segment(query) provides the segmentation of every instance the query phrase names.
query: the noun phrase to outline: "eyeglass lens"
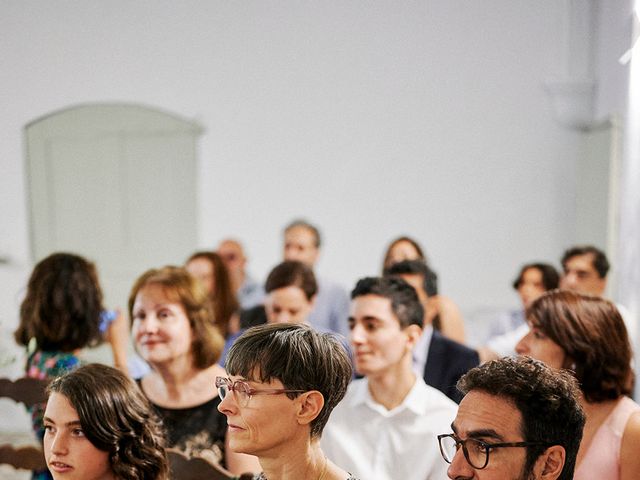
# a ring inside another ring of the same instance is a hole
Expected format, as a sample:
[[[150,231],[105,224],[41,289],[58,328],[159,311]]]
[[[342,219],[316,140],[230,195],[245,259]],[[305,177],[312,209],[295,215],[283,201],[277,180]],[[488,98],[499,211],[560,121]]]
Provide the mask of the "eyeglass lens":
[[[220,377],[216,378],[216,384],[220,398],[225,399],[230,390],[234,392],[236,399],[241,406],[245,406],[248,402],[249,398],[249,394],[248,387],[246,383],[240,381],[232,382],[228,379]]]
[[[478,469],[484,468],[487,464],[488,449],[486,447],[482,442],[469,438],[463,441],[458,441],[454,438],[450,436],[445,436],[440,439],[440,443],[443,456],[448,463],[452,462],[456,453],[460,446],[462,447],[465,457],[471,466]]]

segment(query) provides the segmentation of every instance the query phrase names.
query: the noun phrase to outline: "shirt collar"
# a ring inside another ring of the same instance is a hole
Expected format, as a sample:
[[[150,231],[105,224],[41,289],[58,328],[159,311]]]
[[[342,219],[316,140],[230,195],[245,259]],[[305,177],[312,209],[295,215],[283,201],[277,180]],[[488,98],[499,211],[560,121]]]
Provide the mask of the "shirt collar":
[[[354,392],[350,401],[350,407],[358,407],[364,405],[376,411],[385,416],[392,416],[401,411],[406,409],[418,415],[425,415],[427,404],[425,397],[428,389],[424,381],[421,376],[416,375],[416,379],[412,388],[399,406],[391,410],[388,410],[373,399],[370,393],[368,385],[368,380],[366,377],[362,379],[352,382],[352,386]]]

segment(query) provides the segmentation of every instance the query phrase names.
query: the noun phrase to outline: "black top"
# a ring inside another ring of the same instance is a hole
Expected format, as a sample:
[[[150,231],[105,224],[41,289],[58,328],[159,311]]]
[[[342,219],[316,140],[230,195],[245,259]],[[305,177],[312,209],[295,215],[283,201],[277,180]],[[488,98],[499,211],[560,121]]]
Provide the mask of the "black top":
[[[202,404],[187,408],[167,408],[151,403],[164,424],[167,436],[167,447],[176,448],[190,457],[197,453],[210,461],[214,461],[226,468],[224,452],[225,439],[227,428],[226,416],[218,411],[217,407],[221,400],[217,395],[216,397]],[[136,381],[140,386],[140,380]]]

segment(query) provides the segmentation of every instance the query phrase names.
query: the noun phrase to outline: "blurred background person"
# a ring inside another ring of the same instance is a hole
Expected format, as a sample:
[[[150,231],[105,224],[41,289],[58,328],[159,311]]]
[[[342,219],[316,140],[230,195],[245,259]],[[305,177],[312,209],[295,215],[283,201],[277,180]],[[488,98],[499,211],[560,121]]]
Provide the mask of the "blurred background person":
[[[317,293],[317,285],[314,273],[306,264],[296,261],[284,261],[274,267],[269,274],[265,283],[265,290],[266,294],[264,307],[261,314],[255,316],[257,320],[264,319],[259,323],[254,323],[253,326],[264,323],[293,323],[310,325],[309,317],[313,309]],[[226,356],[230,348],[239,335],[236,335],[226,341],[223,354],[226,363]],[[347,339],[336,333],[338,339],[344,346],[346,350],[350,355],[350,347]],[[322,333],[335,333],[321,327],[313,327]]]
[[[299,261],[284,261],[273,268],[269,274],[265,283],[266,296],[265,301],[265,310],[268,323],[302,323],[309,324],[308,318],[313,309],[318,289],[314,273],[311,268]]]
[[[226,448],[227,432],[226,418],[217,410],[220,399],[213,385],[217,376],[225,375],[224,369],[217,363],[225,341],[212,320],[213,314],[210,299],[203,285],[183,268],[169,266],[158,269],[151,269],[140,276],[133,285],[129,299],[129,312],[132,322],[132,330],[137,352],[151,365],[151,371],[138,382],[143,393],[150,401],[164,423],[167,433],[168,446],[173,447],[189,456],[198,456],[219,464],[235,474],[258,471],[256,458],[238,455]]]
[[[588,295],[605,297],[607,286],[608,274],[611,266],[605,252],[592,245],[577,245],[569,248],[565,251],[561,260],[563,272],[560,282],[560,288]],[[637,338],[637,321],[623,305],[615,304],[624,321],[631,339]]]
[[[237,240],[228,238],[221,241],[216,249],[216,253],[220,256],[228,270],[231,279],[232,287],[240,304],[243,309],[249,309],[258,305],[262,304],[264,297],[264,291],[261,284],[252,278],[246,269],[247,259],[242,244]]]
[[[419,244],[414,240],[407,236],[400,236],[392,241],[386,249],[383,262],[383,269],[390,267],[393,264],[402,261],[419,259],[427,262],[427,258]]]
[[[216,325],[225,339],[239,331],[240,327],[240,321],[239,312],[240,306],[234,292],[230,276],[221,256],[214,252],[200,251],[191,255],[187,261],[185,267],[189,273],[202,282],[210,297],[214,314],[213,318]]]
[[[464,321],[460,310],[453,300],[438,293],[437,273],[430,267],[426,283],[428,298],[426,313],[429,323],[444,336],[460,343],[466,343]],[[386,249],[383,262],[383,272],[393,264],[405,260],[422,260],[428,264],[424,251],[414,239],[406,236],[401,236],[392,241]]]
[[[348,337],[348,321],[349,297],[345,288],[333,281],[315,274],[317,285],[317,292],[312,311],[309,315],[308,320],[311,325],[322,330],[328,330]],[[299,261],[306,265],[313,271],[319,259],[322,240],[319,229],[306,221],[298,219],[293,221],[284,228],[283,261]]]
[[[54,253],[39,262],[34,268],[27,285],[27,291],[20,309],[20,323],[14,334],[15,341],[27,348],[26,376],[45,380],[54,378],[81,365],[82,348],[97,346],[106,336],[110,344],[115,366],[127,372],[126,354],[129,337],[126,321],[122,315],[117,314],[109,321],[105,320],[102,294],[95,266],[81,256],[68,253]],[[29,409],[32,420],[32,426],[38,440],[42,441],[44,434],[42,419],[46,404],[40,402]],[[50,472],[45,470],[33,473],[32,479],[51,479]]]
[[[530,330],[517,346],[517,352],[542,361],[555,369],[565,369],[573,373],[579,383],[582,393],[581,403],[586,415],[586,422],[583,438],[578,455],[574,480],[604,479],[611,480],[630,480],[640,478],[640,458],[637,449],[640,444],[640,406],[628,397],[632,392],[633,374],[631,366],[632,353],[626,327],[615,305],[609,301],[568,291],[555,290],[544,294],[532,303],[526,314]]]
[[[515,347],[519,340],[529,331],[525,318],[525,311],[532,302],[545,292],[557,288],[559,284],[559,275],[556,269],[550,264],[536,262],[523,265],[512,285],[517,292],[523,307],[504,313],[490,329],[490,335],[485,346],[478,348],[482,362],[492,359],[516,354]]]

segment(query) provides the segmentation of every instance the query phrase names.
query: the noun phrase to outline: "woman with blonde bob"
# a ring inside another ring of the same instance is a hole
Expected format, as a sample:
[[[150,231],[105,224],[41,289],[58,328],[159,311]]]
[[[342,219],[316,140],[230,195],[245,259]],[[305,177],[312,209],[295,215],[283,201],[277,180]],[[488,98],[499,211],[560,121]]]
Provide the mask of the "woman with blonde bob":
[[[582,395],[582,405],[587,417],[583,438],[577,458],[574,480],[600,479],[615,480],[637,480],[640,476],[640,457],[637,453],[637,447],[640,443],[640,406],[628,397],[632,391],[633,373],[631,366],[632,352],[626,328],[621,316],[613,303],[598,297],[591,297],[568,291],[554,290],[544,294],[532,303],[525,314],[531,331],[517,344],[516,352],[542,361],[552,367],[571,371],[580,384]]]
[[[87,480],[119,479],[124,480],[167,480],[169,469],[164,447],[164,438],[160,421],[145,398],[133,382],[125,375],[114,368],[98,364],[89,364],[55,379],[48,387],[49,396],[44,416],[44,449],[47,465],[54,479],[80,478]]]
[[[189,457],[196,456],[220,465],[235,474],[258,471],[259,467],[255,458],[239,455],[226,448],[227,436],[226,418],[217,410],[220,399],[214,386],[216,377],[226,374],[224,370],[217,362],[223,347],[223,337],[213,323],[213,313],[209,296],[201,282],[181,267],[166,266],[162,268],[149,270],[139,277],[132,288],[129,299],[129,310],[136,349],[151,367],[151,371],[139,381],[142,392],[150,401],[162,420],[167,431],[169,447],[179,450]]]
[[[249,328],[231,347],[227,359],[228,377],[218,377],[215,382],[222,400],[218,408],[226,415],[229,426],[229,447],[236,451],[256,455],[264,471],[254,478],[258,480],[356,480],[353,476],[337,466],[324,455],[320,447],[320,437],[332,410],[344,396],[352,373],[351,363],[343,345],[329,333],[320,333],[305,324],[276,323]]]

